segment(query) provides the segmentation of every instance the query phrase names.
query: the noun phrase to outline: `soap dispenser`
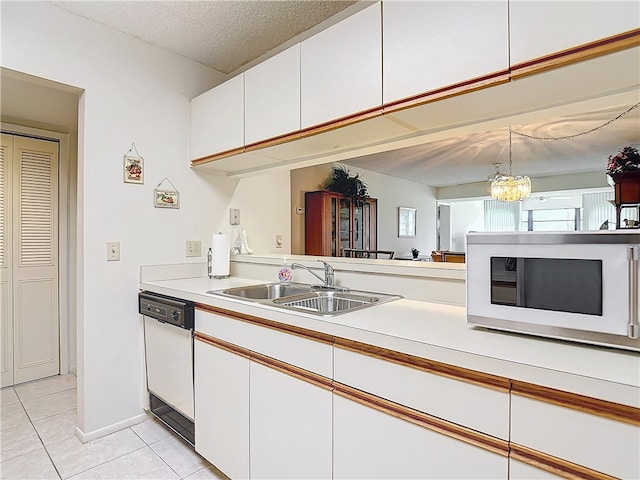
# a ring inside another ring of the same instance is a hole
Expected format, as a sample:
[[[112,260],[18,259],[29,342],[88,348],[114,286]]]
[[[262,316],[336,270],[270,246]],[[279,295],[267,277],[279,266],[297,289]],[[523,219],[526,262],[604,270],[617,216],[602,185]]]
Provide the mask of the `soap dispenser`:
[[[290,266],[287,262],[286,255],[283,260],[283,264],[278,272],[278,277],[280,284],[287,285],[291,283],[292,275]]]

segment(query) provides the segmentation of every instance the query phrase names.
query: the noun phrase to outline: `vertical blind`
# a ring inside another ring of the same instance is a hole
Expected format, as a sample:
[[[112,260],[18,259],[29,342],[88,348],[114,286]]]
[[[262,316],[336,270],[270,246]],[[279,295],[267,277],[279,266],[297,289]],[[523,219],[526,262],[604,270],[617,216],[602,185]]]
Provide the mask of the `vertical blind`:
[[[496,200],[484,200],[484,231],[489,232],[510,232],[519,231],[521,211],[521,202],[503,202]]]
[[[598,230],[603,223],[608,220],[610,228],[614,228],[615,222],[615,207],[609,202],[614,199],[614,191],[602,192],[583,194],[583,230]]]

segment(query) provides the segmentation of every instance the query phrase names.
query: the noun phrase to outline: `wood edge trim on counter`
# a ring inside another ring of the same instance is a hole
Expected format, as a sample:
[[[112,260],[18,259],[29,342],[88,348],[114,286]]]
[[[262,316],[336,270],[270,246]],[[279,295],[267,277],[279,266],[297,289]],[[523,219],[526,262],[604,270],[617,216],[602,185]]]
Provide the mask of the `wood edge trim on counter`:
[[[275,321],[233,311],[200,303],[196,303],[195,308],[208,312],[224,316],[245,322],[277,330],[281,332],[290,334],[327,344],[334,344],[334,336],[322,333],[300,327],[289,325]]]
[[[194,159],[191,162],[191,166],[194,167],[212,162],[233,156],[241,154],[245,152],[245,147],[239,147],[233,149]]]
[[[501,84],[510,82],[510,75],[508,70],[493,73],[436,89],[403,99],[387,103],[383,105],[383,113],[387,114],[437,101],[447,98],[457,96]]]
[[[515,380],[511,380],[511,393],[552,404],[614,420],[633,425],[640,426],[640,408],[621,404],[573,393]]]
[[[347,339],[336,337],[334,346],[347,350],[415,369],[430,373],[436,374],[457,380],[504,392],[508,392],[510,388],[510,382],[508,378],[477,371],[415,356],[399,352],[382,347],[378,347]]]
[[[618,34],[547,55],[535,59],[520,63],[511,66],[511,74],[512,78],[518,78],[565,66],[595,57],[601,56],[634,47],[640,45],[640,29],[636,29]]]
[[[603,473],[550,455],[527,447],[510,442],[510,458],[527,464],[565,478],[574,479],[599,480],[612,480],[616,478]]]
[[[461,441],[504,456],[508,456],[509,450],[507,441],[452,423],[413,409],[334,381],[334,393],[375,410],[409,422],[416,425]]]
[[[214,346],[243,357],[293,377],[327,390],[333,390],[333,383],[331,379],[279,360],[267,356],[214,337],[197,332],[193,335],[195,340]]]

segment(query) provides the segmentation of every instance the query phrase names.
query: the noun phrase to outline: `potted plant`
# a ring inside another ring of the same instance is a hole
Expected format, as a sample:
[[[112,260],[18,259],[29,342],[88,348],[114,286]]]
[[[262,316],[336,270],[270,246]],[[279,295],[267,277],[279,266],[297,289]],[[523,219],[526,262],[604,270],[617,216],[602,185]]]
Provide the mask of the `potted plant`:
[[[412,257],[415,259],[418,258],[419,254],[419,250],[415,248],[411,248]]]
[[[625,146],[615,155],[609,156],[606,171],[613,181],[615,193],[615,203],[617,206],[625,204],[636,204],[640,203],[640,154],[637,148],[630,146]],[[615,223],[619,226],[619,220]]]
[[[625,146],[615,155],[608,157],[608,162],[606,171],[614,180],[616,175],[632,172],[640,172],[640,154],[636,148],[631,146]]]
[[[340,193],[349,198],[357,205],[362,203],[369,198],[368,189],[367,185],[359,178],[359,174],[351,175],[348,169],[342,165],[337,168],[334,168],[332,175],[320,186],[325,190]]]

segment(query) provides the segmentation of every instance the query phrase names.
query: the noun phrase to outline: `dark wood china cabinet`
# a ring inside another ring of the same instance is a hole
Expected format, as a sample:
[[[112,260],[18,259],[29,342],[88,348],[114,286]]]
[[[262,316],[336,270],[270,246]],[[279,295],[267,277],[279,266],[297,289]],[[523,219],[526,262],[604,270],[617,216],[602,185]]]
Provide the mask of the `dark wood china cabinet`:
[[[377,250],[377,200],[372,198],[362,201],[355,201],[350,198],[338,193],[327,191],[315,191],[305,193],[305,254],[310,255],[333,256],[342,256],[344,248],[352,249]]]

